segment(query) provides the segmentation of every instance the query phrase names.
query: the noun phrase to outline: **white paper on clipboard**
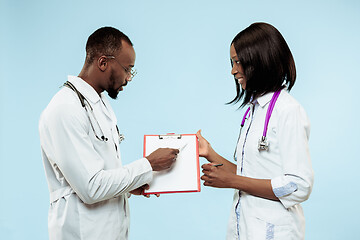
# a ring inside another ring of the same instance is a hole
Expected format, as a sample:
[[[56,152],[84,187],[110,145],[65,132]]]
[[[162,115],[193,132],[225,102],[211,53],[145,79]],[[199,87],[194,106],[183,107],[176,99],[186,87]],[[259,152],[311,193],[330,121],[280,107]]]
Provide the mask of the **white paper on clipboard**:
[[[200,181],[200,171],[198,149],[198,142],[195,134],[183,134],[179,135],[175,134],[170,134],[166,135],[144,135],[144,157],[150,154],[158,148],[174,148],[179,149],[179,153],[175,162],[172,167],[168,170],[156,172],[154,170],[153,180],[149,184],[150,188],[144,192],[145,194],[188,192],[200,192],[201,188]]]

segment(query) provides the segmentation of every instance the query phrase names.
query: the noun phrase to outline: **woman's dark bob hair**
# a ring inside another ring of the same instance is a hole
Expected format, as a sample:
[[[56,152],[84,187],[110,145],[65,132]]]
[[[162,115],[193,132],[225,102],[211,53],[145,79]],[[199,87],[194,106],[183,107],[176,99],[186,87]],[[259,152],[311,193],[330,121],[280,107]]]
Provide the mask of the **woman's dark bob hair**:
[[[294,84],[296,79],[296,70],[294,60],[291,52],[285,40],[279,31],[271,25],[266,23],[254,23],[236,35],[231,44],[233,44],[238,58],[243,68],[246,81],[246,87],[243,91],[237,80],[235,79],[237,91],[237,95],[230,103],[237,103],[243,98],[244,98],[240,107],[244,106],[251,101],[251,100],[270,92],[274,92],[287,87],[288,91],[290,91]]]

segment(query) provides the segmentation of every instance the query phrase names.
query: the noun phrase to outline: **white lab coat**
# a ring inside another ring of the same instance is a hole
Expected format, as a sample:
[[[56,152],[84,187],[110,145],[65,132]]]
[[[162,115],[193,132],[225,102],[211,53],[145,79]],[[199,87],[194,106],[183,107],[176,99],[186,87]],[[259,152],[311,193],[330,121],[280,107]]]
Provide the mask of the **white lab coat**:
[[[267,133],[267,137],[269,144],[269,151],[258,151],[258,141],[263,133],[266,114],[273,93],[269,93],[257,99],[254,104],[250,104],[250,116],[242,130],[237,147],[237,174],[251,178],[264,179],[270,179],[274,193],[281,201],[274,201],[254,196],[241,191],[239,200],[239,191],[235,190],[228,228],[227,239],[232,240],[236,239],[247,240],[270,240],[274,239],[293,240],[305,239],[305,219],[300,203],[308,199],[312,189],[314,176],[311,164],[308,142],[310,131],[310,124],[307,116],[301,105],[283,89],[276,103],[269,122]]]
[[[130,191],[150,182],[152,178],[152,168],[147,159],[143,158],[124,166],[121,163],[118,134],[116,128],[117,119],[104,93],[101,94],[101,98],[91,86],[78,77],[69,76],[68,80],[78,89],[91,104],[95,116],[107,141],[101,141],[96,138],[85,110],[81,105],[78,97],[75,92],[67,87],[63,87],[54,97],[42,113],[39,124],[39,130],[42,154],[50,195],[50,204],[48,222],[50,240],[58,239],[67,240],[79,239],[94,240],[102,239],[111,240],[127,239],[129,227],[129,208],[127,199]],[[92,123],[98,136],[102,135],[95,120]]]

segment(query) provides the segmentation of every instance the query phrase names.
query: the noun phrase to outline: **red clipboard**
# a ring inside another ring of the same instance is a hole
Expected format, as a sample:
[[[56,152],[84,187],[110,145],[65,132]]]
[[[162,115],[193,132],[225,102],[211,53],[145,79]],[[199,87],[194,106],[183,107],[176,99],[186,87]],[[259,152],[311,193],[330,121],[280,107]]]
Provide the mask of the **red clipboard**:
[[[168,134],[164,135],[144,135],[144,158],[159,148],[175,148],[179,149],[179,153],[173,166],[168,170],[156,172],[153,173],[153,180],[149,184],[150,188],[144,191],[144,194],[155,194],[174,193],[197,192],[201,192],[200,175],[200,170],[198,146],[198,140],[196,134]]]

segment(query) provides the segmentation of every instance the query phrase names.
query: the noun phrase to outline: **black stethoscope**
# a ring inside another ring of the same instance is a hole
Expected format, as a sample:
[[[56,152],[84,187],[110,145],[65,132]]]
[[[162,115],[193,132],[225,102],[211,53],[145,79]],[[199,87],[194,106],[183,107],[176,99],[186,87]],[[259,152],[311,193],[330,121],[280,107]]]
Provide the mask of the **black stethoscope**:
[[[63,85],[71,89],[77,94],[83,108],[86,110],[89,121],[92,129],[94,133],[96,138],[101,141],[107,142],[108,140],[108,138],[104,136],[104,134],[101,128],[99,123],[96,118],[92,107],[88,101],[76,88],[71,82],[68,81],[63,84]],[[90,117],[90,112],[91,114],[93,119],[95,120],[98,127],[101,132],[100,137],[97,134],[94,127],[93,122]],[[119,133],[119,130],[116,124],[116,128],[118,135],[119,139],[119,143],[121,143],[124,139],[124,135]],[[86,100],[86,105],[85,103]]]
[[[262,137],[259,139],[258,144],[258,150],[261,151],[265,150],[268,151],[269,149],[269,142],[268,142],[266,137],[268,126],[269,121],[276,102],[280,94],[281,90],[279,90],[275,92],[274,93],[268,107],[264,125],[264,128]],[[237,142],[234,154],[234,160],[237,161],[236,155],[237,153],[237,146],[241,135],[241,131],[244,125],[246,120],[250,115],[249,110],[250,112],[250,106],[246,111],[243,117],[241,124],[240,131]]]

